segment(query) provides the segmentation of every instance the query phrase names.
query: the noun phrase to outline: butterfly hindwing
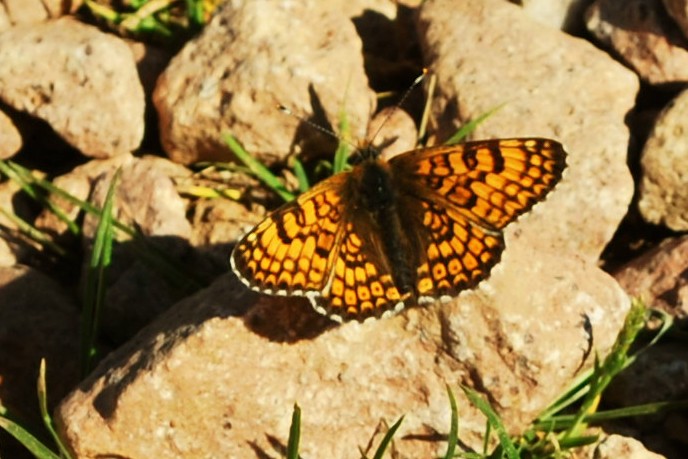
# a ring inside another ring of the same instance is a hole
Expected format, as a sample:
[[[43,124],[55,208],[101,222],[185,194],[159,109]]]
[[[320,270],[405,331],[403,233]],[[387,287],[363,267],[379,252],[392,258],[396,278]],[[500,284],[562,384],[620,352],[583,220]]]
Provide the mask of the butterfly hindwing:
[[[316,309],[321,308],[321,312],[338,319],[352,319],[363,320],[369,317],[379,317],[388,311],[398,311],[404,307],[404,302],[412,293],[400,291],[393,279],[392,268],[386,256],[380,248],[382,244],[378,241],[379,235],[370,230],[369,215],[353,213],[347,221],[343,237],[333,261],[331,278],[321,296],[315,298]]]

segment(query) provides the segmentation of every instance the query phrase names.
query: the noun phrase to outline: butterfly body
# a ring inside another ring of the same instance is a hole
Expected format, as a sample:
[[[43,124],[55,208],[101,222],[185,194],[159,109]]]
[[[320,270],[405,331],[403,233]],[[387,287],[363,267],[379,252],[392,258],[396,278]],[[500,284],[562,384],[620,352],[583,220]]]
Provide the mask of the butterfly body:
[[[346,198],[352,204],[349,208],[353,215],[348,220],[359,221],[369,220],[366,225],[370,227],[372,233],[379,236],[378,246],[374,251],[381,253],[388,262],[393,280],[403,299],[413,296],[415,257],[413,247],[405,233],[407,215],[403,211],[403,184],[398,181],[391,166],[374,156],[363,160],[351,173],[348,178]]]
[[[491,140],[413,150],[385,161],[368,154],[350,171],[333,176],[269,215],[237,244],[231,257],[232,267],[242,281],[251,288],[269,294],[307,296],[318,311],[339,320],[361,320],[397,312],[407,305],[422,304],[456,296],[460,291],[474,287],[489,275],[491,269],[500,259],[504,244],[501,230],[545,196],[559,180],[565,165],[565,152],[559,143],[548,139],[529,138]]]

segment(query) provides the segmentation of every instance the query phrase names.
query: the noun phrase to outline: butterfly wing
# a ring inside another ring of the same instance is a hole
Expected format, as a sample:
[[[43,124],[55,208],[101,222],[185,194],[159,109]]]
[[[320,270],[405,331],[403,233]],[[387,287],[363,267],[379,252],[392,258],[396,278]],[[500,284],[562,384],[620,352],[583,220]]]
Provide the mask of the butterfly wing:
[[[341,242],[343,206],[341,190],[346,180],[346,174],[341,174],[322,182],[293,201],[284,205],[269,215],[238,242],[231,256],[232,269],[249,288],[265,293],[279,295],[300,295],[311,296],[319,293],[327,283],[331,269],[333,254]]]
[[[317,311],[338,320],[363,319],[373,316],[378,317],[388,310],[403,307],[403,296],[394,284],[389,264],[384,255],[370,215],[347,206],[345,201],[350,198],[350,173],[342,173],[325,180],[293,201],[276,210],[238,242],[231,256],[232,268],[244,284],[257,291],[277,295],[299,295],[308,297]]]
[[[400,155],[390,160],[397,186],[402,192],[401,200],[404,208],[413,209],[410,213],[422,215],[422,222],[408,222],[418,236],[414,240],[417,262],[416,293],[419,303],[428,302],[439,297],[450,297],[467,288],[472,288],[488,276],[492,267],[499,262],[504,246],[501,230],[543,198],[559,181],[565,166],[565,153],[560,143],[548,139],[530,138],[526,139],[504,139],[470,142],[462,145],[425,148]]]
[[[390,264],[382,248],[379,232],[375,230],[370,214],[349,209],[349,217],[345,223],[342,240],[338,250],[333,259],[331,278],[320,296],[313,299],[316,309],[339,321],[353,319],[362,321],[370,317],[380,317],[387,312],[396,312],[402,309],[405,301],[411,296],[412,292],[402,292],[394,281]]]
[[[469,221],[453,207],[448,207],[423,198],[404,197],[404,207],[422,215],[422,224],[414,226],[408,222],[406,226],[414,228],[408,237],[415,237],[414,254],[416,270],[416,301],[420,304],[432,303],[438,298],[445,300],[455,296],[461,291],[475,287],[479,282],[488,277],[492,267],[499,262],[504,246],[503,235],[498,231],[490,231]]]

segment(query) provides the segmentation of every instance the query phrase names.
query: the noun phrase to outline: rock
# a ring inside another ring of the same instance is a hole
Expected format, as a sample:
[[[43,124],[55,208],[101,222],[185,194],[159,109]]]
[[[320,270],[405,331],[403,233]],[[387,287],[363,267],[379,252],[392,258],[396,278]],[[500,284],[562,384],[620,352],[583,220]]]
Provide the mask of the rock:
[[[0,31],[7,29],[13,26],[38,23],[67,14],[74,14],[84,1],[80,0],[4,0],[0,5]]]
[[[663,0],[664,7],[668,13],[674,20],[683,32],[684,37],[688,37],[688,0]]]
[[[632,406],[661,401],[676,401],[685,399],[688,395],[688,349],[680,343],[663,342],[655,345],[638,354],[636,361],[622,372],[613,380],[605,394],[605,400],[613,406]],[[657,423],[642,423],[646,430],[657,430]],[[665,418],[666,414],[654,415],[661,419]]]
[[[688,166],[688,146],[685,141],[688,131],[685,127],[685,120],[688,115],[688,90],[679,94],[663,111],[657,119],[653,129],[643,149],[641,160],[642,173],[638,207],[644,219],[652,224],[662,224],[676,231],[688,230],[688,196],[685,192],[688,182],[688,177],[684,172]]]
[[[5,0],[0,6],[7,18],[8,25],[19,25],[40,23],[48,19],[49,15],[44,6],[42,0]],[[5,30],[3,26],[0,30]]]
[[[186,203],[177,193],[174,180],[190,176],[189,170],[166,159],[151,156],[135,158],[128,154],[105,160],[93,160],[54,180],[53,184],[83,201],[88,201],[97,208],[102,208],[112,178],[117,168],[121,169],[120,181],[116,190],[113,214],[118,221],[132,229],[138,230],[147,240],[132,240],[128,234],[116,230],[115,235],[119,243],[115,244],[112,264],[108,270],[107,305],[103,313],[103,333],[116,344],[130,337],[153,318],[193,288],[181,281],[173,286],[164,275],[181,267],[170,266],[162,270],[153,268],[151,263],[178,263],[192,275],[202,278],[210,268],[200,269],[197,265],[199,255],[192,253],[189,241],[192,234],[191,226],[186,217]],[[47,209],[36,219],[36,226],[59,240],[69,235],[65,224]],[[89,245],[93,240],[99,219],[91,214],[87,214],[82,225],[83,235]],[[76,220],[82,209],[58,197],[50,197],[71,220]]]
[[[660,455],[648,450],[641,442],[633,438],[612,434],[605,437],[602,442],[598,445],[594,453],[593,459],[615,459],[619,458],[630,459],[664,459],[664,456]]]
[[[0,159],[7,159],[13,156],[22,148],[22,140],[21,135],[11,118],[2,111],[0,111]]]
[[[54,281],[37,271],[25,266],[18,265],[13,267],[0,267],[0,404],[9,411],[14,419],[21,419],[25,425],[36,426],[42,425],[37,399],[36,388],[39,365],[42,358],[46,358],[47,388],[49,410],[78,383],[79,329],[77,307]],[[0,446],[0,453],[4,457],[21,457],[5,449],[11,446],[5,441]]]
[[[244,234],[264,218],[265,212],[258,213],[249,211],[244,204],[228,199],[200,199],[191,206],[192,230],[191,244],[198,250],[206,253],[223,272],[227,271],[229,257],[233,244]]]
[[[683,342],[664,340],[638,354],[635,362],[616,377],[605,392],[605,401],[612,407],[627,407],[658,402],[678,402],[688,398],[688,350]],[[686,439],[684,434],[677,434],[688,422],[685,412],[678,411],[661,411],[657,414],[637,418],[635,424],[638,433],[634,435],[655,451],[661,452],[669,457],[682,457],[686,447]],[[673,436],[674,442],[668,442]]]
[[[190,171],[165,159],[151,156],[135,158],[123,165],[116,191],[116,200],[114,215],[120,222],[138,228],[144,236],[173,236],[187,240],[191,235],[191,227],[186,217],[186,205],[177,192],[172,178],[175,174],[182,178],[190,175]],[[99,176],[94,184],[90,201],[99,208],[103,206],[115,169],[110,169],[107,174]],[[86,217],[83,227],[84,235],[88,238],[93,237],[99,219],[90,214]]]
[[[684,83],[688,81],[688,40],[668,15],[660,1],[638,0],[596,0],[586,12],[586,22],[588,30],[600,41],[610,47],[647,82],[654,85],[669,83]]]
[[[675,317],[684,318],[688,316],[688,264],[688,236],[664,240],[660,245],[650,250],[641,256],[633,260],[616,272],[614,276],[629,295],[640,297],[649,305],[663,310]]]
[[[582,16],[585,8],[590,2],[590,0],[559,0],[555,1],[547,0],[521,0],[520,3],[525,12],[534,19],[543,24],[569,32],[573,32],[581,30],[583,26]]]
[[[12,180],[8,180],[0,183],[0,208],[4,210],[0,214],[0,267],[9,267],[13,266],[19,262],[26,262],[30,255],[36,253],[39,249],[38,244],[20,231],[16,221],[9,216],[17,216],[25,221],[28,220],[27,215],[27,209],[29,208],[28,199],[21,193],[22,189],[18,183]]]
[[[218,279],[208,288],[181,301],[113,354],[61,406],[56,415],[61,431],[78,456],[91,457],[111,452],[130,457],[239,457],[280,454],[279,445],[285,445],[294,402],[302,407],[302,456],[307,457],[360,457],[355,447],[366,444],[381,418],[390,423],[405,414],[396,449],[402,457],[432,457],[444,453],[445,443],[427,441],[427,436],[448,432],[450,411],[444,384],[450,383],[459,400],[462,442],[476,448],[482,447],[485,419],[462,395],[456,384],[467,384],[482,392],[502,417],[510,433],[519,432],[563,391],[577,371],[592,364],[590,341],[601,356],[609,350],[628,310],[629,300],[613,279],[593,265],[604,245],[614,231],[631,197],[631,181],[624,163],[628,134],[622,120],[634,102],[637,78],[590,45],[534,23],[518,7],[497,0],[468,0],[459,3],[439,0],[424,3],[418,20],[426,55],[438,77],[439,94],[433,114],[440,134],[453,133],[457,122],[473,119],[496,105],[510,102],[478,129],[476,137],[541,135],[559,138],[569,144],[569,175],[547,200],[505,231],[507,248],[489,280],[448,303],[410,309],[391,319],[336,326],[314,312],[303,298],[274,298],[247,291],[231,273]],[[244,60],[241,73],[258,68],[265,58],[261,54],[252,61]],[[223,39],[202,38],[195,45],[222,47]],[[216,94],[213,80],[207,78],[209,94]],[[284,131],[268,130],[277,138]],[[494,76],[514,75],[512,81]],[[253,81],[266,74],[256,71]],[[512,72],[523,67],[522,77]]]
[[[413,149],[416,147],[418,139],[418,133],[414,122],[410,115],[397,107],[387,107],[376,114],[369,124],[366,138],[370,140],[375,147],[380,149],[383,158],[390,158],[396,155]]]
[[[129,152],[138,147],[143,135],[144,97],[132,53],[126,44],[120,39],[68,18],[64,18],[39,24],[11,28],[0,35],[0,100],[17,110],[23,111],[48,122],[58,135],[87,156],[105,158]]]
[[[421,309],[416,308],[391,319],[331,327],[326,319],[313,312],[305,300],[296,298],[274,298],[253,294],[230,275],[219,278],[211,287],[179,303],[139,335],[112,354],[61,406],[56,414],[61,431],[79,457],[94,457],[109,450],[128,457],[249,457],[257,451],[275,455],[274,444],[286,444],[293,403],[302,407],[301,454],[305,457],[359,457],[356,447],[366,445],[381,418],[390,424],[401,415],[406,416],[396,439],[409,435],[427,436],[448,431],[450,414],[445,385],[448,381],[459,400],[462,442],[481,446],[484,417],[460,395],[457,382],[468,383],[488,392],[493,404],[505,415],[511,431],[518,429],[556,395],[559,380],[572,378],[584,354],[587,339],[579,313],[587,310],[591,317],[597,349],[607,349],[623,313],[606,311],[608,303],[619,306],[624,294],[608,285],[606,276],[597,271],[588,273],[600,284],[593,297],[579,295],[575,287],[579,281],[571,276],[556,280],[554,270],[550,276],[539,281],[556,283],[549,297],[523,297],[520,291],[512,294],[516,300],[503,315],[496,308],[482,308],[490,292],[467,292],[463,301]],[[395,445],[402,457],[432,457],[445,450],[446,443],[407,438]],[[577,312],[561,314],[560,303]],[[532,279],[528,272],[521,284],[524,289]],[[162,432],[152,438],[150,431]]]
[[[544,136],[560,140],[569,154],[567,160],[569,166],[560,185],[544,204],[553,208],[547,219],[538,217],[536,212],[530,213],[528,226],[520,229],[536,247],[556,246],[561,250],[575,253],[594,264],[625,214],[633,192],[633,183],[626,164],[629,135],[624,119],[634,104],[639,85],[636,76],[587,42],[538,24],[527,17],[519,7],[499,0],[480,1],[471,0],[458,3],[438,1],[426,3],[420,12],[419,29],[429,69],[437,75],[437,88],[434,100],[430,133],[435,126],[437,138],[441,141],[450,137],[460,125],[499,107],[495,113],[477,127],[471,138]]]
[[[99,176],[113,171],[118,168],[133,161],[133,155],[125,154],[108,159],[101,160],[95,159],[73,169],[69,173],[56,177],[52,182],[54,186],[70,194],[75,198],[82,201],[87,201],[91,193],[94,183]],[[37,228],[47,233],[57,240],[68,236],[68,228],[66,223],[49,210],[44,210],[39,214],[34,223]],[[77,220],[78,215],[82,212],[80,207],[58,196],[54,195],[49,198],[64,214],[68,218],[73,221]]]
[[[109,282],[103,314],[103,333],[116,343],[122,342],[130,337],[151,320],[194,288],[178,278],[176,284],[165,275],[171,269],[182,269],[182,278],[185,268],[190,276],[200,275],[192,264],[193,257],[188,240],[191,236],[191,226],[186,217],[186,204],[177,192],[173,180],[174,175],[181,177],[191,174],[188,170],[163,158],[145,157],[133,159],[122,166],[120,181],[117,185],[113,207],[113,215],[120,222],[138,231],[146,240],[133,238],[122,232],[117,232],[120,243],[114,247],[113,262],[108,271]],[[102,208],[115,170],[114,168],[97,178],[89,200],[98,208]],[[87,214],[84,219],[83,234],[90,243],[95,236],[98,220],[93,214]],[[156,263],[169,263],[168,271],[161,269]]]
[[[298,115],[313,119],[316,123],[337,126],[340,110],[346,109],[354,138],[362,138],[375,102],[374,93],[368,88],[361,53],[361,42],[349,18],[315,1],[286,4],[272,0],[267,3],[229,1],[222,7],[197,39],[190,42],[172,61],[160,78],[153,96],[160,120],[160,134],[164,148],[172,160],[185,164],[202,160],[226,160],[232,157],[222,138],[223,133],[233,133],[249,152],[267,162],[285,157],[305,137],[311,137],[301,146],[314,156],[319,148],[313,139],[323,135],[311,126],[302,127],[303,137],[295,133],[301,121],[276,109],[281,104]],[[334,140],[326,137],[328,145]]]

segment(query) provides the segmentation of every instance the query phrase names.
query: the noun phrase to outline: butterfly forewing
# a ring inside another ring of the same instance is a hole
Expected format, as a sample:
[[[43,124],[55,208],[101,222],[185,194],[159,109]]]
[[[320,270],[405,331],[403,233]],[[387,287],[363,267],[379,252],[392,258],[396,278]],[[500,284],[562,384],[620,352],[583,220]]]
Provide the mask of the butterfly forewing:
[[[338,246],[344,230],[342,216],[345,204],[342,200],[341,189],[346,176],[340,175],[323,182],[271,214],[238,242],[232,254],[231,259],[233,268],[245,284],[254,289],[266,293],[285,295],[302,295],[319,293],[325,286],[332,270],[332,255]]]
[[[416,150],[393,158],[390,163],[394,172],[411,192],[424,199],[454,208],[467,219],[492,230],[502,229],[519,215],[527,211],[550,191],[559,180],[565,165],[565,153],[560,143],[548,139],[530,138],[526,139],[500,139],[471,142],[462,145],[434,147]]]

